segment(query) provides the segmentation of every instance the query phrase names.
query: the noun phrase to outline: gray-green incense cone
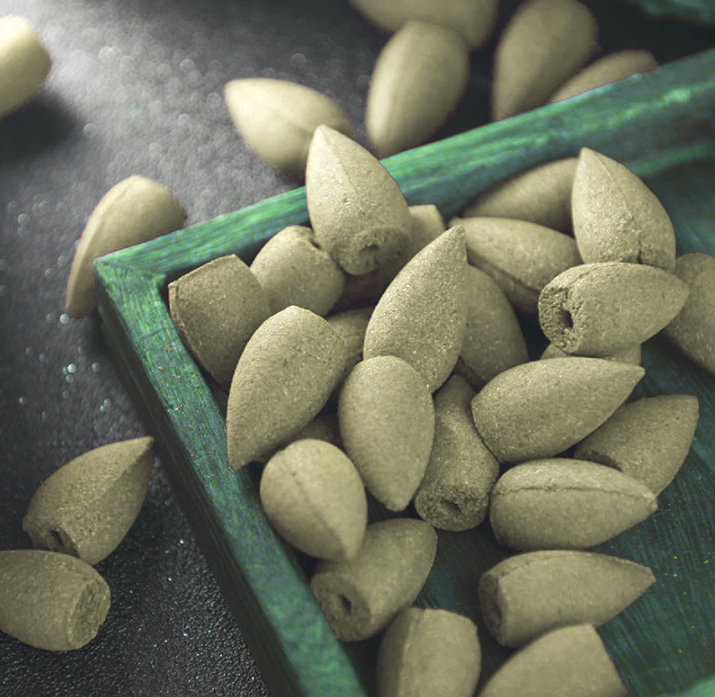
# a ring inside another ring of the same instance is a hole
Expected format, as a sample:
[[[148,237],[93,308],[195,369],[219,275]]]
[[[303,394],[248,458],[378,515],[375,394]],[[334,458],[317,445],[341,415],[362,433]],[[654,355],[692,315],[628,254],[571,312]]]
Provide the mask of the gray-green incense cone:
[[[528,0],[521,4],[500,37],[494,56],[491,108],[492,120],[497,121],[543,105],[556,89],[585,65],[590,56],[597,37],[597,25],[594,17],[585,5],[575,0]]]
[[[690,294],[679,314],[666,326],[665,333],[672,343],[699,366],[715,377],[715,314],[712,310],[715,306],[715,256],[702,252],[694,252],[678,257],[676,266],[675,275],[689,286]]]
[[[344,110],[332,100],[315,89],[290,81],[267,78],[234,79],[226,83],[223,92],[225,102],[235,129],[253,151],[268,164],[298,181],[303,181],[311,138],[318,125],[324,124],[352,138],[354,127]]]
[[[267,517],[280,536],[302,552],[321,559],[348,559],[354,557],[362,543],[367,523],[367,503],[363,483],[353,464],[343,451],[331,444],[315,439],[301,439],[290,444],[272,457],[264,469],[260,481],[260,500]]]
[[[144,437],[110,444],[86,452],[56,470],[37,490],[30,501],[22,526],[31,538],[36,548],[44,548],[78,557],[90,565],[96,564],[114,551],[124,538],[139,514],[149,486],[154,460],[154,438]]]
[[[689,286],[674,275],[652,266],[619,262],[602,262],[577,266],[563,272],[544,287],[539,298],[538,307],[540,325],[547,338],[566,353],[596,357],[612,355],[631,345],[644,342],[666,326],[680,311],[688,297]]]
[[[529,358],[525,340],[513,308],[507,297],[494,279],[483,271],[469,264],[467,271],[467,315],[466,330],[460,354],[454,372],[466,380],[476,389],[480,389],[492,378],[510,368],[527,362]]]
[[[254,458],[255,461],[265,465],[277,451],[286,447],[297,440],[306,439],[316,439],[329,443],[338,447],[342,447],[339,431],[339,427],[337,414],[328,412],[323,410],[303,428],[295,434],[286,442],[279,445],[262,455]]]
[[[365,107],[365,124],[372,151],[381,159],[422,144],[446,122],[461,100],[469,82],[470,64],[468,47],[459,32],[437,24],[418,21],[408,21],[390,38],[377,57],[372,74]]]
[[[346,363],[345,378],[363,358],[362,354],[365,335],[373,307],[362,308],[344,311],[330,316],[326,318],[331,327],[342,337],[348,349],[348,357]]]
[[[52,651],[67,651],[81,648],[93,639],[106,618],[110,605],[110,589],[98,572],[84,561],[70,555],[40,550],[0,551],[0,630],[36,648]]]
[[[626,399],[645,372],[643,367],[595,358],[572,357],[529,362],[510,369],[494,377],[472,400],[472,411],[477,429],[483,441],[500,462],[519,462],[532,459],[555,456],[577,443],[601,425]]]
[[[412,499],[423,477],[432,449],[435,419],[431,394],[422,376],[403,360],[393,356],[378,356],[363,361],[356,366],[345,381],[340,392],[338,407],[338,417],[342,441],[346,452],[359,472],[368,490],[391,511],[403,511]]]
[[[417,513],[436,528],[457,531],[470,529],[481,523],[486,517],[490,492],[499,475],[499,464],[483,443],[477,432],[471,413],[471,401],[475,394],[474,389],[461,377],[454,374],[434,396],[435,419],[434,441],[428,465],[414,500]]]
[[[373,636],[385,628],[401,609],[411,606],[421,591],[434,561],[437,545],[437,535],[433,527],[424,521],[405,518],[396,518],[367,525],[363,543],[355,557],[346,561],[320,561],[310,582],[310,586],[335,636],[342,641],[360,641]]]
[[[413,607],[402,610],[388,628],[380,643],[377,666],[377,697],[433,697],[437,695],[448,695],[452,697],[473,697],[481,671],[481,649],[475,624],[468,617],[443,609],[422,609]]]
[[[310,422],[319,412],[343,376],[347,354],[347,347],[339,334],[332,329],[325,319],[305,309],[292,306],[268,318],[256,331],[249,341],[236,367],[228,397],[226,422],[228,445],[228,463],[234,469],[238,469],[287,441]]]
[[[572,157],[545,163],[514,175],[496,184],[478,196],[465,210],[461,217],[465,218],[481,216],[522,220],[563,232],[571,229],[571,201],[573,184],[578,158]]]
[[[391,282],[410,259],[445,231],[444,221],[438,209],[432,204],[409,206],[411,221],[409,239],[393,261],[370,272],[359,276],[346,274],[346,283],[342,296],[335,309],[341,311],[359,306],[367,302],[373,305],[377,302]]]
[[[628,697],[629,693],[595,628],[589,624],[580,624],[555,630],[538,638],[514,654],[490,679],[481,691],[479,697],[587,697]]]
[[[546,285],[565,270],[581,264],[581,258],[573,238],[558,231],[525,221],[500,218],[476,217],[458,221],[464,227],[468,261],[492,277],[504,292],[516,310],[527,313],[537,313],[539,294]]]
[[[584,623],[600,626],[613,618],[637,600],[656,580],[651,568],[614,556],[582,551],[560,550],[526,552],[507,558],[482,575],[479,582],[479,596],[482,615],[491,633],[501,645],[517,648],[557,628]]]
[[[363,354],[366,359],[384,355],[393,355],[403,359],[422,375],[432,393],[444,383],[455,366],[465,336],[467,313],[467,261],[463,228],[456,226],[445,232],[416,255],[402,270],[386,290],[372,314],[366,333]]]
[[[318,242],[345,272],[355,275],[365,274],[394,260],[408,242],[411,224],[408,205],[398,185],[381,163],[368,151],[346,136],[327,126],[319,126],[314,133],[307,160],[305,192],[309,217]]]
[[[490,523],[498,541],[505,546],[521,551],[564,549],[583,550],[606,541],[644,520],[658,508],[655,495],[645,484],[616,470],[596,463],[565,458],[551,458],[529,461],[512,468],[502,475],[492,490],[490,500]]]
[[[270,238],[256,256],[250,268],[264,290],[272,313],[276,313],[292,305],[305,308],[321,316],[326,315],[341,296],[345,285],[345,273],[318,244],[312,230],[304,226],[291,225]]]
[[[679,393],[645,398],[625,404],[618,408],[610,418],[577,446],[574,457],[599,463],[616,469],[644,483],[658,496],[672,482],[688,455],[698,422],[699,408],[698,397]]]
[[[634,344],[623,349],[613,354],[600,357],[606,360],[610,360],[638,365],[641,365],[642,349],[642,344]],[[564,358],[573,357],[573,354],[568,354],[553,344],[549,344],[542,354],[540,360],[555,358]]]
[[[573,229],[578,248],[585,263],[606,262],[624,262],[652,266],[672,273],[675,268],[676,241],[673,225],[663,205],[641,179],[619,162],[588,148],[581,148],[573,185],[572,202]]]
[[[444,26],[460,33],[467,42],[470,50],[483,46],[489,39],[497,19],[498,5],[497,0],[448,0],[438,3],[428,0],[401,0],[397,2],[386,2],[382,0],[350,0],[350,4],[363,15],[372,24],[387,33],[393,33],[407,22],[413,20]]]
[[[169,308],[172,319],[182,341],[203,368],[208,371],[224,391],[228,391],[238,359],[253,333],[271,314],[267,297],[259,282],[246,264],[235,255],[228,255],[209,262],[169,284],[168,290]]]

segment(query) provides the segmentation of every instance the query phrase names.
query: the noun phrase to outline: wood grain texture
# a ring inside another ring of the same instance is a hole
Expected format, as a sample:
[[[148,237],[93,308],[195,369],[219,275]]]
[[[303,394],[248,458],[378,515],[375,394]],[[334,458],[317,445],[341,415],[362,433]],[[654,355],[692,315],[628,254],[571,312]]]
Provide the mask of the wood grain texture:
[[[259,506],[256,474],[249,466],[236,474],[227,466],[225,424],[207,382],[184,348],[170,320],[166,300],[167,282],[218,256],[235,253],[249,263],[264,240],[290,224],[302,224],[307,218],[302,188],[134,248],[108,255],[96,262],[101,319],[152,419],[158,440],[165,447],[167,475],[273,694],[305,697],[332,694],[364,696],[373,694],[377,642],[372,640],[349,646],[334,639],[307,585],[310,562],[277,539]],[[715,51],[708,51],[564,102],[546,107],[387,159],[385,165],[404,190],[409,204],[435,203],[445,217],[455,214],[496,181],[538,163],[576,155],[583,145],[624,162],[655,191],[672,217],[678,238],[678,254],[698,249],[715,255],[715,228],[712,217],[715,194]],[[677,478],[659,500],[660,510],[641,524],[595,549],[652,567],[658,582],[642,599],[598,630],[633,697],[685,693],[692,684],[709,678],[715,690],[712,648],[715,638],[713,582],[715,556],[712,544],[715,516],[715,380],[684,357],[660,335],[643,345],[643,364],[647,373],[636,390],[636,397],[670,393],[698,394],[702,412],[690,454]],[[482,685],[513,652],[490,641],[480,615],[476,587],[480,575],[507,555],[485,525],[466,532],[440,531],[436,561],[416,605],[454,610],[474,619],[483,642]],[[373,505],[373,520],[388,515]]]

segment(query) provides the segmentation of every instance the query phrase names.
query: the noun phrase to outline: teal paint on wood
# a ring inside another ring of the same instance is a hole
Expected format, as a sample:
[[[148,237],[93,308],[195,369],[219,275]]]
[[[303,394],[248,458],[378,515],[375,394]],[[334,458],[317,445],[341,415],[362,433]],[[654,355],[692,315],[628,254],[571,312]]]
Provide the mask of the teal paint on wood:
[[[259,506],[256,474],[250,466],[234,473],[227,465],[225,423],[208,384],[181,343],[165,304],[168,282],[214,258],[234,252],[249,262],[262,243],[285,226],[307,221],[304,192],[302,188],[147,243],[103,257],[96,262],[100,314],[106,334],[151,418],[157,439],[169,457],[163,459],[170,481],[270,688],[275,696],[374,695],[374,660],[379,640],[343,645],[333,637],[306,583],[307,560],[277,539]],[[646,180],[661,199],[675,223],[679,254],[697,249],[715,254],[715,49],[573,98],[384,160],[411,203],[435,203],[447,218],[461,210],[476,194],[513,173],[542,162],[573,155],[584,145],[621,161]],[[599,630],[633,697],[715,695],[715,507],[715,379],[684,358],[660,336],[644,346],[645,377],[636,394],[695,393],[700,399],[701,415],[693,447],[680,475],[660,496],[660,510],[653,517],[597,549],[652,566],[659,582],[630,608]],[[487,524],[465,533],[440,532],[436,564],[416,604],[425,607],[446,607],[463,612],[477,621],[484,654],[481,685],[512,652],[493,642],[479,616],[476,589],[479,575],[509,553],[497,545]],[[380,506],[371,505],[372,518],[387,517]]]

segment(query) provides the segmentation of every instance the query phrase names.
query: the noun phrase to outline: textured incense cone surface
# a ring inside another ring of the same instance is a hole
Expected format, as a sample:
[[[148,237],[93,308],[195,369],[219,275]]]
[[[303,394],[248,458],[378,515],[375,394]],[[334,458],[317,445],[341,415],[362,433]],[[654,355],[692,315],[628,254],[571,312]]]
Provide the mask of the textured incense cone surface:
[[[688,298],[689,285],[672,274],[652,266],[618,262],[602,262],[582,265],[564,271],[544,287],[538,301],[539,323],[546,337],[565,352],[578,355],[598,357],[611,355],[631,345],[644,342],[666,326],[680,311]]]
[[[361,362],[353,370],[344,383],[339,396],[338,414],[341,436],[345,450],[360,474],[368,490],[391,511],[403,511],[413,497],[421,481],[428,463],[433,443],[435,419],[432,397],[423,378],[406,362],[393,356],[379,356]]]
[[[292,225],[279,232],[264,245],[249,267],[264,290],[272,313],[276,313],[292,305],[302,307],[322,316],[327,314],[342,294],[345,283],[345,273],[318,244],[311,229],[303,226]]]
[[[322,411],[303,428],[299,431],[286,442],[272,449],[263,455],[255,457],[253,460],[262,464],[266,464],[276,452],[299,440],[306,439],[316,439],[333,445],[340,448],[342,445],[339,432],[339,427],[337,414]]]
[[[378,56],[371,77],[370,86],[366,97],[365,124],[372,151],[381,159],[422,144],[446,122],[461,100],[469,80],[470,69],[469,50],[462,36],[457,31],[435,24],[409,20],[389,40]]]
[[[589,60],[597,34],[596,20],[586,6],[574,0],[528,0],[521,4],[500,37],[495,53],[492,87],[491,112],[493,122],[542,106],[556,89],[577,72]]]
[[[314,439],[303,439],[294,442],[275,454],[265,467],[260,480],[260,500],[267,517],[278,533],[291,544],[308,555],[322,559],[341,559],[354,557],[362,543],[367,523],[367,502],[362,481],[350,459],[336,446]]]
[[[586,623],[599,626],[609,621],[638,599],[656,580],[651,568],[614,556],[580,551],[554,550],[530,552],[513,556],[501,562],[482,575],[479,582],[479,596],[483,619],[493,636],[502,645],[517,648],[559,627]]]
[[[172,319],[182,341],[204,369],[208,371],[224,391],[228,391],[238,359],[253,333],[271,314],[268,301],[264,289],[246,264],[235,255],[229,255],[214,260],[170,283],[168,287],[169,308]]]
[[[352,560],[334,561],[320,561],[310,582],[310,586],[330,626],[337,638],[343,641],[359,641],[373,636],[386,627],[399,611],[412,605],[423,587],[435,558],[437,543],[437,535],[433,527],[423,521],[403,517],[367,525],[362,546]]]
[[[104,195],[88,219],[77,245],[68,280],[65,305],[67,314],[74,317],[90,314],[97,308],[93,263],[96,258],[127,247],[139,244],[174,231],[183,227],[186,215],[185,211],[167,188],[152,180],[139,175],[133,175],[114,186]]]
[[[407,608],[401,611],[386,631],[380,643],[377,666],[377,697],[433,697],[437,695],[448,695],[452,697],[473,697],[480,674],[481,664],[481,650],[475,625],[469,618],[451,611],[436,609]]]
[[[699,403],[696,396],[682,394],[674,394],[645,398],[620,406],[609,419],[577,446],[574,457],[599,463],[614,468],[644,483],[657,495],[671,483],[688,455],[697,425],[699,412]]]
[[[224,87],[224,99],[235,129],[253,151],[268,164],[299,181],[303,181],[310,143],[315,129],[323,123],[350,138],[353,134],[353,125],[345,112],[333,101],[314,89],[288,81],[266,78],[231,80]]]
[[[483,271],[469,264],[467,271],[467,318],[465,335],[459,357],[454,371],[469,382],[475,389],[479,389],[496,375],[510,368],[527,362],[529,358],[526,343],[520,326],[512,306],[507,297],[494,279]]]
[[[546,163],[516,174],[503,181],[496,184],[478,196],[463,212],[463,218],[482,216],[523,220],[564,232],[571,228],[571,201],[573,184],[578,158],[565,158]]]
[[[34,31],[32,26],[26,19],[16,16],[0,17],[0,119],[14,112],[32,99],[43,84],[51,68],[51,58]]]
[[[110,590],[106,582],[93,567],[80,559],[64,554],[39,550],[0,551],[0,630],[33,647],[53,651],[63,651],[81,648],[94,638],[108,613],[110,605]]]
[[[473,528],[485,519],[489,500],[489,494],[499,474],[499,464],[483,443],[476,430],[471,413],[471,401],[475,394],[474,389],[461,377],[454,374],[434,396],[435,419],[434,441],[427,468],[415,498],[415,506],[418,514],[436,528],[457,531]]]
[[[370,272],[359,276],[347,275],[345,288],[342,297],[337,306],[340,311],[368,301],[373,301],[373,305],[377,302],[392,281],[408,261],[446,230],[444,221],[438,209],[432,204],[424,205],[410,206],[409,210],[411,219],[409,238],[404,246],[393,261]]]
[[[572,192],[572,214],[574,235],[585,264],[616,261],[653,266],[672,273],[675,268],[676,241],[673,226],[668,214],[658,199],[640,178],[619,162],[588,148],[581,148]]]
[[[432,393],[444,383],[455,366],[465,336],[467,313],[467,260],[463,228],[456,226],[446,231],[410,260],[386,290],[373,312],[366,332],[363,354],[366,359],[384,355],[393,355],[403,359],[422,375]]]
[[[393,0],[389,3],[382,0],[350,0],[350,4],[357,10],[371,23],[378,28],[391,33],[396,31],[408,21],[415,20],[447,27],[461,34],[471,49],[480,47],[488,40],[496,23],[498,4],[497,0],[446,0],[437,4],[432,0]]]
[[[138,516],[147,492],[154,462],[153,437],[144,437],[110,444],[88,451],[56,470],[37,490],[30,501],[22,526],[31,538],[36,548],[43,548],[77,557],[91,565],[98,563],[116,549]]]
[[[366,307],[338,313],[327,318],[327,322],[343,338],[348,350],[348,355],[345,370],[345,377],[350,374],[354,367],[361,361],[365,335],[373,307]]]
[[[342,377],[347,357],[347,347],[338,333],[322,318],[308,310],[291,306],[267,319],[252,336],[238,362],[229,391],[226,422],[229,466],[238,469],[290,439],[317,415]]]
[[[491,678],[481,691],[478,697],[593,697],[628,697],[629,692],[623,683],[600,637],[592,625],[584,624],[567,627],[555,630],[537,639],[514,654]]]
[[[490,450],[500,462],[515,462],[557,455],[580,441],[602,424],[622,404],[645,373],[642,367],[623,363],[592,358],[573,357],[529,362],[505,371],[490,381],[472,400],[472,413],[480,436]]]
[[[488,274],[497,282],[515,308],[526,313],[537,313],[539,294],[547,284],[564,271],[582,263],[574,239],[558,231],[525,221],[500,218],[477,217],[459,221],[464,227],[468,262]]]
[[[613,354],[600,357],[605,360],[609,360],[637,365],[641,365],[642,349],[641,344],[635,344],[619,351]],[[540,358],[542,360],[554,358],[564,358],[573,357],[573,354],[568,354],[553,344],[549,344],[542,354]]]
[[[665,335],[688,357],[715,377],[715,314],[712,310],[715,306],[715,257],[702,252],[694,252],[678,257],[675,275],[688,285],[690,292],[688,299],[679,314],[665,328]]]
[[[365,274],[394,260],[408,243],[412,223],[407,202],[394,179],[376,158],[364,148],[339,132],[327,126],[318,126],[311,142],[306,169],[305,191],[308,211],[317,241],[346,272],[355,275]]]
[[[642,50],[624,50],[606,56],[596,61],[576,74],[558,89],[549,99],[548,103],[564,100],[602,86],[631,76],[635,74],[646,72],[658,67],[658,62],[650,51]]]
[[[644,520],[658,509],[655,494],[644,484],[612,468],[590,462],[564,458],[554,458],[526,462],[511,469],[501,476],[492,490],[490,500],[490,522],[497,539],[501,544],[520,551],[551,549],[586,549],[608,540]]]

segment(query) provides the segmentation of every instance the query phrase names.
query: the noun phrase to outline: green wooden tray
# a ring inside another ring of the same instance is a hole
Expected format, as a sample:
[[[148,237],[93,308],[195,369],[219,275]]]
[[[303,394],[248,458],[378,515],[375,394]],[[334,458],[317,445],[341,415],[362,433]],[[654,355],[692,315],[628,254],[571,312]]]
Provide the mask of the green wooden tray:
[[[379,638],[346,645],[335,640],[306,583],[312,562],[279,541],[262,512],[257,494],[258,471],[249,466],[235,474],[227,465],[225,421],[209,382],[183,347],[169,316],[166,298],[167,282],[218,256],[235,253],[249,262],[266,239],[287,225],[308,220],[302,188],[96,261],[100,316],[107,339],[116,350],[130,383],[147,411],[164,456],[162,461],[181,505],[274,697],[361,697],[374,694],[374,664]],[[458,213],[477,193],[513,173],[542,162],[577,154],[581,146],[591,147],[626,164],[653,188],[673,218],[678,237],[678,254],[699,249],[715,254],[715,49],[575,98],[389,158],[385,163],[412,204],[435,203],[446,217]],[[659,336],[644,345],[643,363],[647,373],[635,394],[692,393],[700,398],[701,416],[691,452],[675,482],[659,496],[660,510],[643,523],[596,549],[651,566],[658,582],[630,608],[599,630],[624,680],[634,697],[715,695],[715,380],[682,356]],[[506,556],[485,524],[463,534],[440,531],[437,558],[417,605],[452,609],[472,617],[478,624],[483,650],[482,684],[512,652],[493,642],[479,616],[476,588],[480,574]],[[535,333],[530,340],[534,352],[540,341]],[[379,507],[372,507],[373,518],[381,516]]]

